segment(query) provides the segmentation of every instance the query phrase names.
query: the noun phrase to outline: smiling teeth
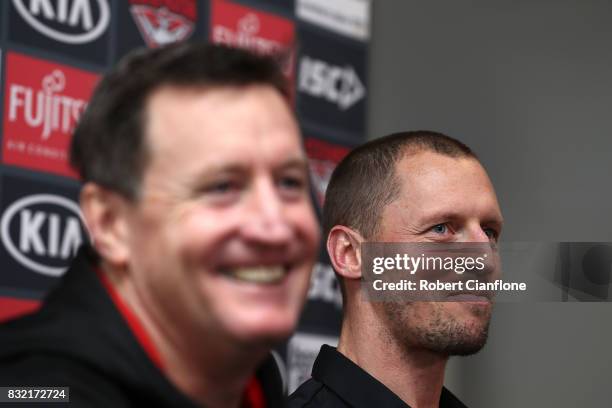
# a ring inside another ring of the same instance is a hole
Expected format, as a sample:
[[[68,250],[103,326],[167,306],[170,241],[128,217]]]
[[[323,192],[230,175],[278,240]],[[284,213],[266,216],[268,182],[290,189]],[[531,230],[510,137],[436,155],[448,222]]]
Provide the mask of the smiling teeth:
[[[229,275],[239,280],[252,283],[275,283],[281,280],[285,274],[285,268],[282,266],[261,266],[259,267],[237,268],[230,272]]]

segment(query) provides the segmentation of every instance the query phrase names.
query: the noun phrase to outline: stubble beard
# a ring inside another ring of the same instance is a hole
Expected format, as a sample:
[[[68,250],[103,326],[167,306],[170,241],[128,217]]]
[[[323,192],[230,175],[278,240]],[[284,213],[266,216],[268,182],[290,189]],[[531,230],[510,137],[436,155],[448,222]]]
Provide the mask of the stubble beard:
[[[400,346],[400,349],[407,351],[420,349],[447,356],[465,356],[475,354],[483,348],[487,341],[491,312],[491,308],[477,305],[465,305],[469,310],[470,318],[460,320],[444,307],[444,302],[421,302],[409,304],[393,302],[384,302],[382,306],[383,319],[393,342]]]

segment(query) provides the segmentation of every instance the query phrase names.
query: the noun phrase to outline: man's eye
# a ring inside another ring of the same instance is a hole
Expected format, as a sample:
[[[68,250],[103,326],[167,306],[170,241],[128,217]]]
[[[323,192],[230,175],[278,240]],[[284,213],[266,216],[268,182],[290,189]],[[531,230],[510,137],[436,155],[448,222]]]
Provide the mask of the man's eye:
[[[432,231],[438,234],[444,234],[448,232],[448,228],[446,224],[437,224],[431,228],[431,232]]]
[[[281,188],[291,190],[300,190],[300,191],[304,189],[306,185],[306,183],[304,179],[297,177],[284,177],[280,179],[279,183]]]
[[[495,229],[490,228],[486,228],[483,230],[489,239],[493,240],[497,240],[499,234],[498,233]]]
[[[237,184],[233,182],[229,181],[221,181],[210,184],[203,189],[205,193],[220,194],[225,194],[237,190],[238,188]]]

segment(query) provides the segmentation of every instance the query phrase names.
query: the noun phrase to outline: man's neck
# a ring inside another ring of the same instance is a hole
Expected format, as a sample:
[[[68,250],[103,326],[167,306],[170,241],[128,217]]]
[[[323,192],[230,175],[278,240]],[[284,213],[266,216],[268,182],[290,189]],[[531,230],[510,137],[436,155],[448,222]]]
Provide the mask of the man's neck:
[[[224,407],[240,407],[247,384],[254,374],[258,365],[262,362],[268,352],[267,348],[248,349],[234,344],[228,339],[221,339],[219,333],[198,333],[196,326],[185,327],[179,323],[181,319],[168,317],[154,309],[143,300],[129,280],[114,272],[105,270],[110,282],[116,292],[139,320],[161,358],[164,374],[178,389],[195,401],[209,408]]]
[[[340,352],[382,383],[412,408],[438,408],[444,380],[444,372],[448,357],[422,349],[407,349],[405,345],[398,343],[379,322],[375,323],[362,314],[359,319],[345,318],[343,322],[338,348]]]

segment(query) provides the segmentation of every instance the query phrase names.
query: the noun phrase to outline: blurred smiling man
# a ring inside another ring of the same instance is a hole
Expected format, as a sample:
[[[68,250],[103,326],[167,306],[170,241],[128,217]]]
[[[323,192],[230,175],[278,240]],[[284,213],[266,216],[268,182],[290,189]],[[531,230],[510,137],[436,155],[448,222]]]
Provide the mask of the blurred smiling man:
[[[486,172],[470,149],[459,141],[435,132],[419,131],[395,134],[372,141],[352,151],[336,168],[329,183],[324,208],[324,227],[327,237],[327,249],[343,293],[343,322],[338,348],[323,346],[313,367],[312,378],[300,387],[290,398],[290,407],[368,407],[457,408],[465,405],[443,386],[445,367],[450,356],[472,354],[481,349],[486,341],[491,309],[490,299],[460,302],[371,302],[361,292],[362,267],[361,244],[365,242],[449,243],[472,242],[488,245],[496,243],[501,233],[503,221],[495,192]]]
[[[308,191],[307,165],[296,122],[288,102],[284,78],[274,61],[238,50],[208,45],[183,44],[131,54],[101,81],[75,133],[70,159],[83,178],[81,206],[94,246],[83,248],[58,286],[46,300],[39,313],[5,324],[0,330],[0,385],[70,386],[71,400],[76,406],[124,407],[263,407],[282,406],[282,383],[269,349],[293,332],[306,294],[311,269],[317,254],[319,232]]]

